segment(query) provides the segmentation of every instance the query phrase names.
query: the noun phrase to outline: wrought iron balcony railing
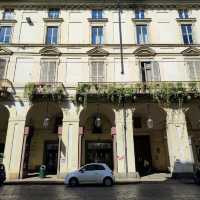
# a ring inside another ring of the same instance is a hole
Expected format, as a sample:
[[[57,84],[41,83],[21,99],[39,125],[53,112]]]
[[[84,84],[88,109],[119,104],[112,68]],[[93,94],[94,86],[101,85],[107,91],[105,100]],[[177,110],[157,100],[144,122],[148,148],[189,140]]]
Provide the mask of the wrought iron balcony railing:
[[[34,101],[39,100],[39,101],[43,100],[58,101],[62,101],[66,96],[65,88],[64,87],[63,83],[59,82],[42,82],[38,83],[28,83],[25,87],[24,91],[25,97],[27,97],[32,101]]]

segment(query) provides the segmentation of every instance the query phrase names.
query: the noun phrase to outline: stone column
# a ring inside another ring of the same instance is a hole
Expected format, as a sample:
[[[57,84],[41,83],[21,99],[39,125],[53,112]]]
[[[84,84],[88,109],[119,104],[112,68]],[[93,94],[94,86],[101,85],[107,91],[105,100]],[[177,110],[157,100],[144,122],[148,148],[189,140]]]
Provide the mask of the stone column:
[[[178,109],[166,108],[165,110],[167,114],[166,124],[166,128],[168,144],[169,153],[170,161],[170,167],[171,173],[175,176],[181,176],[190,175],[193,171],[193,159],[191,155],[190,148],[189,138],[188,136],[187,125],[184,111],[182,109]]]
[[[135,158],[134,141],[133,124],[133,113],[132,109],[127,109],[126,112],[126,120],[127,128],[126,132],[127,136],[126,139],[127,137],[127,153],[128,169],[128,176],[135,177],[137,176],[135,164]]]
[[[132,114],[132,110],[130,109],[126,109],[125,111],[122,109],[115,112],[116,116],[116,129],[117,157],[117,167],[118,165],[117,174],[119,176],[128,176],[135,177],[137,173],[136,174],[135,163],[134,143],[133,136],[133,127]]]
[[[61,167],[62,172],[65,173],[68,171],[76,170],[78,168],[79,164],[78,158],[79,156],[78,148],[79,136],[79,112],[78,114],[76,108],[72,102],[70,102],[67,110],[63,110],[64,115],[63,122],[63,135],[62,137],[64,141],[65,149],[65,154],[66,152],[65,158],[65,162],[63,160],[63,164],[65,163],[65,167]],[[65,172],[64,169],[64,168],[66,168]]]
[[[19,119],[11,122],[12,121],[9,122],[8,133],[7,131],[8,138],[6,142],[5,157],[6,155],[6,170],[8,173],[8,178],[11,179],[18,179],[20,174],[20,170],[22,163],[22,153],[23,147],[24,135],[25,119]],[[9,147],[9,151],[8,149]]]
[[[117,166],[116,175],[119,176],[126,176],[126,166],[125,149],[125,144],[124,129],[123,110],[121,109],[115,111],[116,129],[116,143],[117,161]]]

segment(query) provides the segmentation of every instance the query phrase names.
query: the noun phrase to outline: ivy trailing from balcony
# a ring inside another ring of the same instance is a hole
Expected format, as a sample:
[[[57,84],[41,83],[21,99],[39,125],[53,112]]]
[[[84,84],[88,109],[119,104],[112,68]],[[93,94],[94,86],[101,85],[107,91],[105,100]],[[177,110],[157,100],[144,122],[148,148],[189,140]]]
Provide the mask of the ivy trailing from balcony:
[[[108,83],[109,84],[104,83],[100,84],[94,83],[87,83],[79,84],[77,91],[77,95],[76,100],[78,104],[87,105],[88,98],[94,97],[107,99],[109,102],[114,103],[119,105],[125,102],[137,102],[137,100],[141,98],[145,98],[145,97],[149,99],[149,97],[155,102],[162,104],[168,105],[174,103],[179,104],[180,107],[183,102],[188,102],[193,99],[200,99],[200,91],[198,88],[198,82],[151,82],[149,83],[144,83],[122,84],[124,83],[119,84],[115,83],[112,84]]]
[[[65,90],[62,84],[54,83],[45,83],[37,84],[33,83],[29,83],[25,85],[24,92],[24,96],[30,100],[31,102],[36,101],[53,101],[57,102],[59,101],[63,101],[66,95],[65,94]]]

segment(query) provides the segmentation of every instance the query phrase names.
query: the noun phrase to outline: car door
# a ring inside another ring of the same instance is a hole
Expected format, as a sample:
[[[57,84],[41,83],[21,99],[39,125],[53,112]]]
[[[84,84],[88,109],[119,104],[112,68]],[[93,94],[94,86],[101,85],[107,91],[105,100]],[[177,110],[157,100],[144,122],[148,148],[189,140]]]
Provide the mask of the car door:
[[[96,164],[95,167],[96,170],[95,171],[96,183],[102,183],[102,181],[105,176],[105,169],[102,165]]]
[[[96,182],[97,177],[95,165],[91,164],[92,165],[86,165],[85,167],[81,168],[81,170],[79,172],[79,181],[83,183],[92,183]]]

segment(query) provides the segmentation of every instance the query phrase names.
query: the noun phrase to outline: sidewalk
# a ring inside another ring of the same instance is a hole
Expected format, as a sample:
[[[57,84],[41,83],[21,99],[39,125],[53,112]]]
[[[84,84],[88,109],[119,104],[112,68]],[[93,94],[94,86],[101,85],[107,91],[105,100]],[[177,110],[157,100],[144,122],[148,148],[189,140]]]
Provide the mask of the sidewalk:
[[[162,174],[154,174],[139,178],[130,178],[126,177],[120,178],[116,178],[115,181],[116,184],[129,184],[146,183],[153,183],[170,182],[174,182],[179,181],[177,182],[181,181],[176,179],[171,179],[171,178],[170,174],[160,173]],[[53,184],[58,185],[63,185],[65,180],[57,178],[57,176],[48,176],[44,178],[34,177],[24,179],[8,180],[4,183],[7,185],[11,185],[28,184],[33,184],[49,185]],[[184,181],[183,179],[181,182]]]

